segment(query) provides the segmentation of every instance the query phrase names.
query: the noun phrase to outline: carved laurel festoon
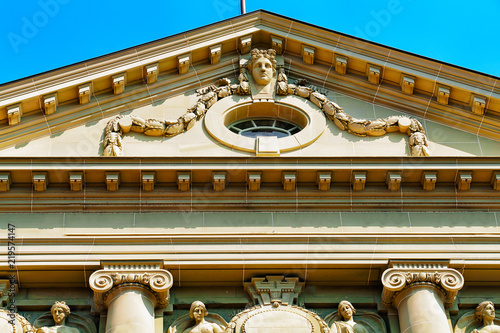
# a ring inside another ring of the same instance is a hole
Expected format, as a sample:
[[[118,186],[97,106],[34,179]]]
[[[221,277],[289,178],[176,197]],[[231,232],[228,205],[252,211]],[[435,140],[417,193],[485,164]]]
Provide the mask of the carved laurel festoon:
[[[456,298],[458,291],[463,287],[464,279],[462,275],[457,271],[440,264],[408,264],[406,265],[398,265],[385,271],[382,276],[383,291],[382,296],[382,302],[386,307],[390,307],[393,303],[394,299],[398,293],[412,286],[430,284],[439,288],[442,292],[444,296],[444,303],[446,307],[452,306]]]
[[[150,136],[162,136],[171,137],[186,131],[193,127],[197,120],[202,119],[206,113],[217,101],[232,95],[251,95],[251,90],[246,65],[240,65],[240,71],[237,84],[232,84],[230,79],[224,78],[207,87],[196,90],[198,97],[197,101],[184,115],[174,120],[144,119],[138,116],[126,115],[120,115],[110,120],[105,127],[104,149],[103,156],[121,156],[123,152],[122,136],[132,131]],[[307,86],[302,84],[304,80],[296,80],[297,84],[289,83],[283,66],[279,66],[277,72],[277,81],[275,94],[279,96],[295,95],[310,101],[318,107],[328,119],[334,122],[337,127],[357,136],[381,136],[391,132],[397,132],[406,133],[409,137],[410,156],[429,156],[428,144],[422,124],[418,120],[405,116],[393,116],[373,120],[357,119],[345,113],[341,106],[329,100],[324,94],[324,90],[311,85]],[[266,50],[270,57],[274,58],[276,54],[274,50]]]
[[[150,269],[146,271],[139,271],[135,269],[120,269],[119,271],[107,270],[105,269],[94,272],[89,279],[91,288],[94,292],[94,300],[97,307],[101,311],[105,309],[105,305],[107,294],[114,288],[118,288],[122,286],[136,285],[140,285],[153,292],[157,300],[157,308],[167,308],[169,301],[169,291],[173,283],[173,278],[170,272],[162,269]]]

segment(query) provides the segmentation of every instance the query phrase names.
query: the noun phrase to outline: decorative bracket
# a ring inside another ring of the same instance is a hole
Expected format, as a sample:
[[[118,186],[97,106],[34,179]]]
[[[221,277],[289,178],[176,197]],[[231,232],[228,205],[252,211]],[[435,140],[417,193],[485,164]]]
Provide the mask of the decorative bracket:
[[[276,36],[271,36],[271,45],[272,49],[276,50],[276,54],[279,55],[281,55],[282,54],[284,49],[283,44],[283,38]]]
[[[260,172],[249,172],[248,175],[247,181],[248,185],[248,189],[251,191],[256,191],[260,190],[261,183],[261,179],[262,173]]]
[[[390,191],[398,191],[400,188],[402,177],[400,172],[387,172],[386,182]]]
[[[437,102],[444,105],[447,105],[449,101],[450,91],[451,91],[451,87],[442,85],[437,85],[436,90]]]
[[[318,184],[318,190],[325,191],[330,190],[332,175],[332,173],[330,172],[318,172],[317,175],[316,183]]]
[[[465,191],[469,190],[471,185],[472,179],[472,171],[459,171],[457,176],[456,183],[457,189],[460,191]]]
[[[344,56],[339,55],[335,55],[335,71],[339,74],[344,75],[346,74],[347,64],[348,58]]]
[[[315,48],[309,46],[303,45],[302,50],[303,61],[307,64],[311,65],[314,64],[315,52]]]
[[[143,287],[153,292],[157,300],[157,308],[163,309],[167,307],[169,302],[169,291],[173,283],[173,278],[170,272],[161,268],[162,264],[149,262],[133,262],[112,262],[103,264],[103,269],[96,271],[90,276],[89,283],[91,288],[94,292],[94,301],[98,310],[103,311],[106,307],[106,300],[108,293],[114,288],[124,284],[132,284]]]
[[[42,97],[43,101],[43,107],[45,115],[49,115],[55,113],[57,108],[58,102],[57,93],[53,93],[53,94],[46,95]]]
[[[245,54],[249,52],[250,52],[252,44],[252,35],[248,35],[248,36],[241,37],[239,41],[240,43],[239,47],[240,49],[241,54]]]
[[[357,171],[352,173],[352,189],[355,191],[361,191],[365,189],[366,179],[366,172],[364,171]]]
[[[410,95],[414,93],[413,92],[415,84],[415,77],[410,75],[402,74],[401,79],[401,83],[400,81],[402,92]]]
[[[108,192],[109,191],[116,191],[119,189],[120,181],[120,172],[118,171],[113,171],[111,172],[105,172],[106,180],[106,184]]]
[[[299,282],[299,278],[290,277],[286,278],[283,276],[267,276],[264,278],[252,278],[251,283],[245,283],[244,287],[254,301],[256,300],[262,306],[270,305],[274,303],[277,303],[285,305],[293,305],[295,299],[296,301],[304,286],[304,283]]]
[[[366,74],[370,83],[378,85],[380,83],[381,71],[381,67],[376,65],[368,64],[367,67]]]
[[[153,170],[152,172],[142,172],[141,176],[142,180],[142,187],[143,191],[153,191],[156,181],[156,174]]]
[[[127,74],[126,72],[118,74],[112,76],[112,83],[113,91],[115,95],[123,93],[126,85],[127,83]]]
[[[470,105],[473,113],[479,115],[484,115],[486,103],[487,98],[485,97],[473,94],[474,95],[471,95]]]
[[[178,70],[179,74],[184,74],[188,72],[189,71],[190,61],[190,54],[183,54],[185,55],[178,56]]]
[[[158,75],[159,71],[159,63],[152,63],[154,64],[146,65],[144,69],[145,71],[145,73],[147,84],[152,84],[156,82],[157,80]]]
[[[212,182],[214,191],[223,191],[225,190],[226,180],[226,172],[224,171],[220,172],[213,172],[212,175]]]
[[[33,173],[32,179],[33,183],[33,187],[34,191],[46,191],[46,190],[48,183],[48,177],[47,172],[35,172],[37,173]]]
[[[71,191],[81,191],[83,188],[83,172],[70,172],[69,175],[69,179],[70,187]]]
[[[191,174],[187,173],[178,172],[176,181],[178,186],[178,190],[181,191],[188,191],[190,188],[190,175]]]
[[[297,173],[294,171],[284,171],[282,174],[282,181],[283,189],[286,191],[294,191],[296,187],[296,183]]]
[[[7,106],[7,111],[8,121],[9,125],[15,125],[19,123],[20,123],[22,117],[23,111],[22,105],[21,103],[13,105]]]
[[[9,172],[3,172],[1,173],[0,174],[0,192],[9,191],[12,183],[11,173]]]
[[[79,103],[81,104],[85,104],[89,102],[92,94],[93,93],[92,88],[93,87],[91,82],[90,82],[78,86],[78,93]]]
[[[221,44],[217,44],[209,47],[210,57],[210,62],[212,65],[215,64],[219,63],[221,58]]]
[[[424,190],[429,191],[434,190],[436,185],[437,179],[437,172],[435,171],[427,171],[422,173],[421,183],[423,187]]]
[[[430,284],[434,285],[440,289],[444,296],[444,304],[448,307],[452,306],[456,298],[458,291],[463,287],[464,279],[462,275],[456,270],[447,267],[447,263],[441,262],[401,262],[392,263],[392,268],[387,269],[383,274],[381,279],[383,284],[382,301],[385,307],[391,307],[395,298],[400,292],[410,287],[425,284]]]

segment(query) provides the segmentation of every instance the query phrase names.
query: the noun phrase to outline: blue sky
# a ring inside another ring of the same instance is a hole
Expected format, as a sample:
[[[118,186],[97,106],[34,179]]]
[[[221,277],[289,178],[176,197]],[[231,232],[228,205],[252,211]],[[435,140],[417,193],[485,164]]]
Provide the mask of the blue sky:
[[[121,0],[20,0],[0,2],[0,11],[3,15],[0,25],[0,84],[144,43],[239,15],[240,11],[240,0],[175,1],[171,0]],[[247,0],[247,12],[263,9],[309,23],[485,73],[500,77],[500,26],[498,22],[500,11],[500,0],[478,0],[474,2],[461,0],[363,0],[269,1]]]

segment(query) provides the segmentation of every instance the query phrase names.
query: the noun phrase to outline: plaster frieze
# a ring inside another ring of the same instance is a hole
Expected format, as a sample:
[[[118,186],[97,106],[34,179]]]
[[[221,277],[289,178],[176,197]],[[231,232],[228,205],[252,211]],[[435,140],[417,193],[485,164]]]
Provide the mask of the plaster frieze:
[[[154,268],[149,268],[144,265],[138,264],[119,264],[117,265],[108,266],[101,270],[94,272],[89,279],[91,288],[94,292],[94,301],[97,308],[102,311],[107,307],[107,297],[112,290],[122,287],[130,286],[143,288],[153,293],[157,301],[156,308],[166,308],[169,302],[169,291],[173,283],[173,277],[167,270],[156,268],[160,266],[154,266]]]
[[[430,285],[440,290],[444,298],[444,306],[451,307],[455,300],[458,292],[464,285],[464,278],[457,270],[450,268],[443,264],[439,263],[395,263],[392,268],[387,269],[383,274],[381,279],[383,284],[382,301],[386,307],[394,306],[395,299],[402,291],[412,287],[424,285]]]

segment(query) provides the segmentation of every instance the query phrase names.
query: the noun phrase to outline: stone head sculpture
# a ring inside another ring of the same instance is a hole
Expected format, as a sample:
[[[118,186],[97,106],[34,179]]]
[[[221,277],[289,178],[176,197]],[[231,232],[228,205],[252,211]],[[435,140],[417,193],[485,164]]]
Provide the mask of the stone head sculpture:
[[[257,84],[262,85],[266,85],[270,83],[272,79],[276,74],[277,61],[275,60],[276,52],[274,49],[264,50],[253,49],[251,52],[251,58],[247,66],[248,71],[251,73],[254,80]]]
[[[69,307],[64,301],[60,302],[56,301],[54,305],[51,308],[51,313],[56,324],[57,325],[63,325],[65,321],[65,320],[70,313],[70,309]]]
[[[344,300],[339,303],[338,308],[338,315],[340,319],[346,321],[351,319],[356,312],[355,308],[354,307],[349,301]]]

